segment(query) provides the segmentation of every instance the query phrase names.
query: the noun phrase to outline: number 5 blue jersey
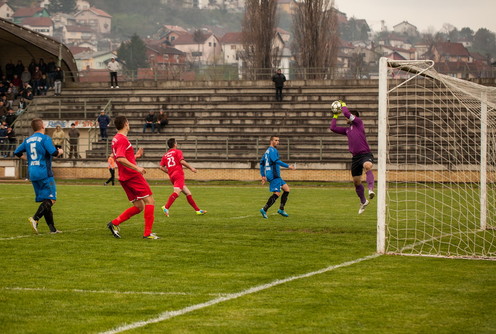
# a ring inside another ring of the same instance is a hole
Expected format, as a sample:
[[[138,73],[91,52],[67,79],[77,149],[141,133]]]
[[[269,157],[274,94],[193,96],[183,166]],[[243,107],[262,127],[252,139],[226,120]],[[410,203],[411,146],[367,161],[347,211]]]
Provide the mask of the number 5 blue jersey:
[[[280,165],[288,169],[289,165],[280,160],[278,150],[270,145],[262,157],[260,161],[260,173],[262,177],[265,176],[269,182],[275,178],[280,177]]]
[[[53,177],[52,164],[52,157],[57,151],[50,137],[42,133],[36,132],[31,136],[24,140],[22,144],[17,147],[14,153],[17,156],[21,156],[25,151],[27,154],[29,177],[31,181],[35,181],[44,179],[48,177]]]

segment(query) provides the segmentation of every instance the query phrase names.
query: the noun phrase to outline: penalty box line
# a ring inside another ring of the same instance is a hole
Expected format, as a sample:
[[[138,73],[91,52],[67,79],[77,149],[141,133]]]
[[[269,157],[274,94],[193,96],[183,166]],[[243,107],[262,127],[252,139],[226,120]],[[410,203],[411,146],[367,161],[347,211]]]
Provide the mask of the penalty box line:
[[[381,254],[376,253],[371,255],[336,265],[331,266],[315,271],[296,276],[292,276],[287,278],[273,281],[269,283],[253,287],[237,293],[233,293],[222,296],[203,303],[192,305],[179,310],[163,312],[154,318],[129,324],[125,324],[105,332],[101,332],[101,334],[115,334],[124,332],[129,330],[146,326],[150,324],[158,323],[169,319],[211,306],[261,291],[286,283],[297,280],[310,277],[337,269],[349,266],[381,256]]]

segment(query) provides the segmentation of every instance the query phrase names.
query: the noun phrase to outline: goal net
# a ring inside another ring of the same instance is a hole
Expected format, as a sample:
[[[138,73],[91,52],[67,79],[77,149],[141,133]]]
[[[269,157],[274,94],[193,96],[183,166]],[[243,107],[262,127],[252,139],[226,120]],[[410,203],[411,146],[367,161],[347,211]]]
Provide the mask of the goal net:
[[[378,207],[377,252],[391,254],[496,259],[496,87],[488,87],[438,73],[432,61],[392,61],[382,57],[380,64],[379,97],[378,176]]]

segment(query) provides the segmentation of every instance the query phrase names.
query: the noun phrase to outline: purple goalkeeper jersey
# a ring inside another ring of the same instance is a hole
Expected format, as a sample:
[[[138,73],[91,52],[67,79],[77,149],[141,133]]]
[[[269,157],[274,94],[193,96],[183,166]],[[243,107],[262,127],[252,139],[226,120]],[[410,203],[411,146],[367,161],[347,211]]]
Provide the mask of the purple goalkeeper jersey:
[[[352,122],[348,127],[341,127],[337,126],[337,118],[333,118],[330,125],[330,130],[335,133],[346,135],[348,138],[348,142],[349,150],[353,156],[360,154],[369,153],[371,152],[368,144],[366,139],[365,130],[363,122],[360,118],[355,116],[350,113],[347,107],[342,107],[342,111],[344,116]]]

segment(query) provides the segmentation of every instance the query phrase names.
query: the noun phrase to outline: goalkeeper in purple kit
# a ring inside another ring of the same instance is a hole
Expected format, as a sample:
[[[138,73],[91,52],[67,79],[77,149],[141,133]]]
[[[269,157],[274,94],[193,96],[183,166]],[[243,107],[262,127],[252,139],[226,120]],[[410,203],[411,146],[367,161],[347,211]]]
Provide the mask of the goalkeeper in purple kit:
[[[348,144],[349,150],[353,156],[352,159],[351,171],[356,192],[361,204],[358,213],[362,214],[369,203],[365,196],[364,186],[362,184],[362,175],[365,170],[369,199],[374,198],[374,176],[372,171],[374,158],[372,154],[366,139],[365,130],[363,122],[359,117],[359,112],[355,110],[349,110],[344,102],[341,101],[341,107],[334,115],[330,125],[330,130],[335,133],[348,136]],[[347,120],[349,127],[341,127],[337,126],[337,120],[341,111]]]

